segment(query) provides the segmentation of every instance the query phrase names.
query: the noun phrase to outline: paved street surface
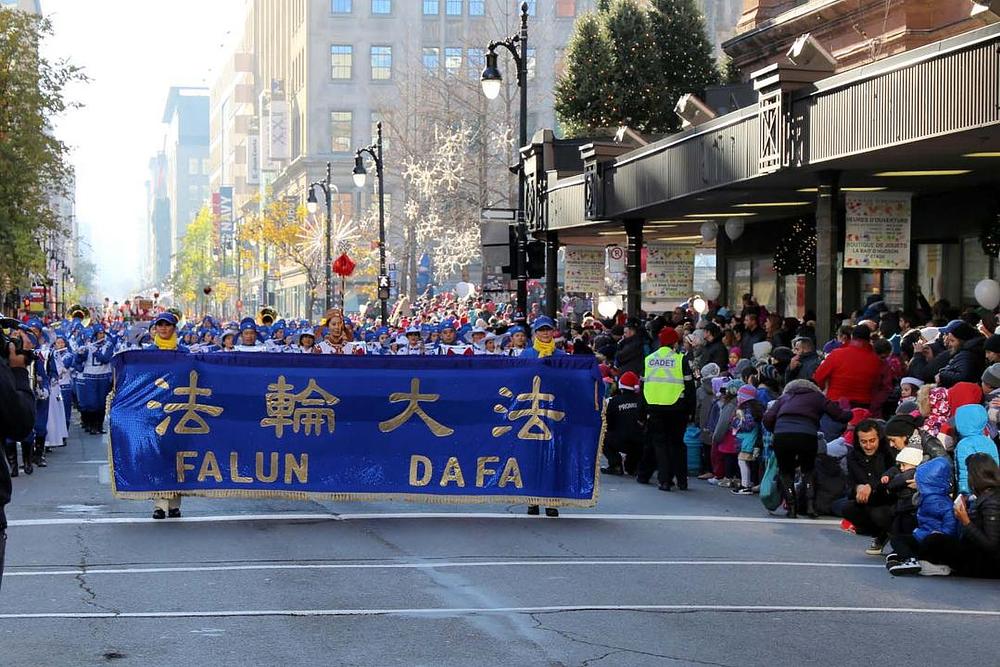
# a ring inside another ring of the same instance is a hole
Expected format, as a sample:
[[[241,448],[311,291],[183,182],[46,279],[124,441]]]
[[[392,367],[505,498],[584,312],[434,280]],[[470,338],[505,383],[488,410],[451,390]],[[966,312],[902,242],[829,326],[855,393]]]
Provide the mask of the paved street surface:
[[[738,497],[695,480],[689,493],[664,493],[626,478],[604,478],[599,506],[592,511],[567,510],[559,520],[524,516],[522,507],[318,503],[187,499],[182,520],[152,522],[149,503],[113,500],[101,469],[107,449],[99,438],[74,432],[70,447],[50,454],[50,467],[16,479],[5,576],[0,594],[0,663],[5,667],[103,665],[477,665],[568,665],[997,664],[994,636],[1000,624],[1000,583],[932,577],[890,578],[878,559],[862,553],[867,540],[842,533],[835,522],[769,518],[756,497]]]

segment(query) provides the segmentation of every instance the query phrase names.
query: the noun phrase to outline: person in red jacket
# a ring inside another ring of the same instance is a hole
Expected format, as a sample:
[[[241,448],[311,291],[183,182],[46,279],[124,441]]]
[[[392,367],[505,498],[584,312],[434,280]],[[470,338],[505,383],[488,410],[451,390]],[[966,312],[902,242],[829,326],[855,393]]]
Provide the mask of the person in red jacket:
[[[872,402],[873,395],[880,382],[882,370],[882,362],[878,355],[874,352],[870,343],[871,331],[867,326],[859,325],[853,329],[850,343],[831,352],[818,367],[812,380],[824,390],[830,400],[837,401],[844,397],[854,407],[869,408]]]

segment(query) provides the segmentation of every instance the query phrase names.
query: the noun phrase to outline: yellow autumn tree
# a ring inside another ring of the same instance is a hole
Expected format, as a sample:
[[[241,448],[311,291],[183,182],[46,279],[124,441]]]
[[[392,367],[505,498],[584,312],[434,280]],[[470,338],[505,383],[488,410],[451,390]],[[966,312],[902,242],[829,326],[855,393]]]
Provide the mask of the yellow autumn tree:
[[[216,263],[213,258],[214,233],[213,216],[209,207],[203,207],[194,220],[188,227],[176,255],[176,267],[171,279],[175,299],[179,307],[191,316],[199,311],[198,305],[202,295],[203,288],[217,284]]]

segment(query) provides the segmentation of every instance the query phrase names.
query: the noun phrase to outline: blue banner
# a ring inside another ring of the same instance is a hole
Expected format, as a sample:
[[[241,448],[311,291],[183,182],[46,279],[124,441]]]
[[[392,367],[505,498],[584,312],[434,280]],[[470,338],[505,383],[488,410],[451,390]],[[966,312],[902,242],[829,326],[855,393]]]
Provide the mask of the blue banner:
[[[364,356],[220,353],[194,354],[160,351],[128,351],[114,357],[115,384],[110,410],[112,487],[116,497],[142,499],[178,494],[217,497],[283,497],[334,500],[397,500],[444,503],[518,503],[587,507],[595,505],[602,424],[600,377],[592,357],[562,356],[540,360],[503,357]]]

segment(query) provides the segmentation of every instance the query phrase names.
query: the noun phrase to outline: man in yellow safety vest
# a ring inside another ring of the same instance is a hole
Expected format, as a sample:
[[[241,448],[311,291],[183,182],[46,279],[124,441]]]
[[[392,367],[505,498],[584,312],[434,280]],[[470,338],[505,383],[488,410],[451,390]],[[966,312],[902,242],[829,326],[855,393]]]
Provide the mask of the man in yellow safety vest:
[[[688,359],[674,348],[679,343],[679,335],[674,328],[666,326],[658,333],[660,347],[645,358],[642,391],[647,413],[647,437],[637,479],[641,483],[648,483],[655,466],[660,490],[670,491],[675,479],[678,490],[688,490],[686,451],[683,435],[696,406],[696,386]]]

